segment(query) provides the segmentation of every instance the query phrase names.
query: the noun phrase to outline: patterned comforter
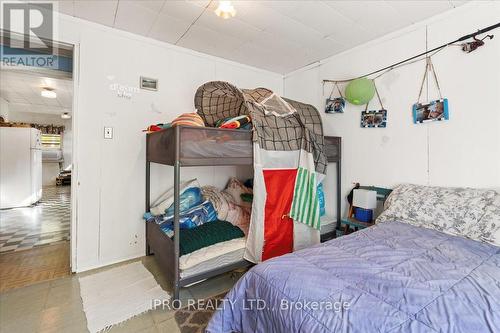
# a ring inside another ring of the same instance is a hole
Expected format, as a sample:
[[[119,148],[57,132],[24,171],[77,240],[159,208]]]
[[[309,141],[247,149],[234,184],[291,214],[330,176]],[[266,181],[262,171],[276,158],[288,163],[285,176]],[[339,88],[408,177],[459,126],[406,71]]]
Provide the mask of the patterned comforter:
[[[335,240],[264,262],[251,269],[228,294],[221,308],[215,313],[207,328],[209,332],[341,332],[500,332],[500,248],[493,245],[443,233],[438,231],[397,222],[386,222]]]

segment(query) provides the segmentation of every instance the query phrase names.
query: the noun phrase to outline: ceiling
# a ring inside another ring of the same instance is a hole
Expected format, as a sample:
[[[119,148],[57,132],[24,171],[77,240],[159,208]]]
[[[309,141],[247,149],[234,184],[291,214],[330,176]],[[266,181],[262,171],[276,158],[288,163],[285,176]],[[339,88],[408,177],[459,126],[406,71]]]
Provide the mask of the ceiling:
[[[34,113],[53,114],[61,115],[64,111],[71,113],[73,84],[71,78],[59,78],[51,77],[50,73],[42,74],[28,70],[2,70],[0,77],[0,96],[9,102],[9,113],[24,112]],[[43,87],[48,87],[53,89],[57,94],[57,98],[53,99],[42,97],[41,92]]]
[[[148,1],[109,0],[93,1],[65,1],[59,2],[59,11],[66,14],[177,45],[198,51],[284,74],[404,27],[460,5],[466,1],[315,1],[232,1],[237,13],[235,17],[225,20],[216,16],[214,11],[219,1],[156,0]],[[198,17],[187,33],[181,37]]]

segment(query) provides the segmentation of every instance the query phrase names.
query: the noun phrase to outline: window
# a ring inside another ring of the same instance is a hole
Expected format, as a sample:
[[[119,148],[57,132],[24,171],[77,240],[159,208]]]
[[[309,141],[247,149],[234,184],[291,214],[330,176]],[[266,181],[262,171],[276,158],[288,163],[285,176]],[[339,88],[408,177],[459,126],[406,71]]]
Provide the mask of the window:
[[[42,134],[41,136],[42,148],[54,148],[61,149],[61,135],[59,134]]]

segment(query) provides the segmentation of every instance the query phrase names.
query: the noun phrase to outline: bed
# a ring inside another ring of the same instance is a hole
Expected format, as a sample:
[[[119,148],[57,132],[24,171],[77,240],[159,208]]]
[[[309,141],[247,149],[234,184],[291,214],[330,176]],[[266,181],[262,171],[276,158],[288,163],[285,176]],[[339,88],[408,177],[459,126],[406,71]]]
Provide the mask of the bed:
[[[267,261],[252,268],[226,296],[226,300],[210,321],[206,332],[457,332],[500,332],[500,224],[500,198],[494,191],[446,189],[406,185],[396,188],[388,199],[386,210],[377,225],[319,245]]]
[[[253,150],[252,131],[235,129],[227,129],[208,127],[196,127],[181,125],[148,134],[146,141],[146,198],[145,202],[146,212],[151,209],[150,186],[151,180],[150,173],[151,163],[174,166],[174,202],[179,202],[181,173],[181,168],[197,166],[253,165]],[[173,298],[178,300],[180,288],[232,270],[250,267],[252,263],[243,259],[245,241],[241,240],[201,249],[187,256],[180,253],[178,238],[167,236],[157,223],[146,222],[146,252],[148,256],[154,254],[163,273],[172,284]],[[328,161],[337,165],[337,194],[340,190],[341,137],[325,137],[326,147],[326,154]],[[330,223],[325,228],[322,237],[331,238],[334,233],[334,224]],[[179,233],[179,214],[174,219],[174,235]],[[340,195],[335,203],[340,207]]]

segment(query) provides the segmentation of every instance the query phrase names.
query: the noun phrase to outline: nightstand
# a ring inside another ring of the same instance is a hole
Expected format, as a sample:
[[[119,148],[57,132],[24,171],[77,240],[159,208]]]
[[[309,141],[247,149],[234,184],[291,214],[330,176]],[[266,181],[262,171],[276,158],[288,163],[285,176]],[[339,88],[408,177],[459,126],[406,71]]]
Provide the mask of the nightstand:
[[[342,219],[341,220],[341,229],[339,230],[337,231],[337,236],[345,235],[346,235],[352,232],[369,227],[374,225],[376,223],[370,222],[372,223],[362,222],[357,220],[353,217],[347,217]],[[339,231],[340,231],[341,234],[339,235]]]
[[[363,222],[356,220],[353,216],[353,207],[350,207],[349,212],[349,217],[342,218],[340,222],[340,227],[336,231],[336,237],[338,237],[375,225],[374,221],[370,222]],[[384,203],[387,198],[392,191],[393,190],[385,188],[370,186],[359,186],[360,189],[372,190],[377,192],[377,201]]]

